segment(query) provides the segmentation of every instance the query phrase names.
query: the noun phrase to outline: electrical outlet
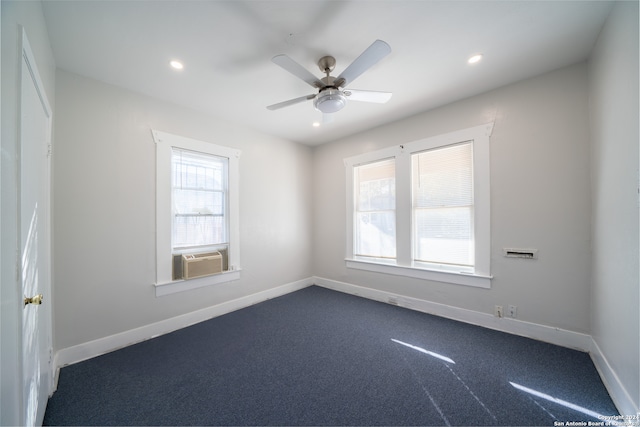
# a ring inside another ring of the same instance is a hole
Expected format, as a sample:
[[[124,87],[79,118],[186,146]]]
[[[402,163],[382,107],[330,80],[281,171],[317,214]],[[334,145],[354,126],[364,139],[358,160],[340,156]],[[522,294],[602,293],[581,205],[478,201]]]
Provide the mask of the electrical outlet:
[[[503,307],[500,305],[495,305],[494,308],[494,316],[500,318],[504,317],[503,316]]]
[[[514,318],[518,317],[517,316],[517,306],[513,305],[509,305],[508,308],[508,313],[509,317]]]

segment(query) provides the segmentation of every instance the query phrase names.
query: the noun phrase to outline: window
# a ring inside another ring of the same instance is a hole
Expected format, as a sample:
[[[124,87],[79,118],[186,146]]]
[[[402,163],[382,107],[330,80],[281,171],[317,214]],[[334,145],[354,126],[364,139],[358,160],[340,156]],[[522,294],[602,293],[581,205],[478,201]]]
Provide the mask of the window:
[[[472,142],[465,143],[431,149],[423,152],[412,154],[413,237],[414,245],[414,262],[424,263],[425,266],[454,266],[461,271],[466,271],[474,265],[473,228],[474,223],[473,210],[473,169]]]
[[[348,209],[347,228],[347,267],[486,288],[490,288],[489,139],[493,124],[491,123],[345,159],[347,184]]]
[[[217,246],[228,247],[227,221],[228,217],[227,189],[228,167],[228,158],[176,148],[172,148],[172,248],[174,253],[186,250],[216,248]]]
[[[157,258],[156,263],[156,295],[159,296],[238,279],[240,274],[238,242],[239,238],[238,213],[238,163],[241,151],[154,130],[152,134],[156,143],[157,180],[156,217]],[[182,254],[210,253],[219,253],[222,260],[222,273],[182,281]]]
[[[356,229],[355,256],[379,258],[395,258],[396,254],[395,239],[395,159],[388,159],[382,161],[358,166],[353,169],[356,182],[356,202],[355,225]]]

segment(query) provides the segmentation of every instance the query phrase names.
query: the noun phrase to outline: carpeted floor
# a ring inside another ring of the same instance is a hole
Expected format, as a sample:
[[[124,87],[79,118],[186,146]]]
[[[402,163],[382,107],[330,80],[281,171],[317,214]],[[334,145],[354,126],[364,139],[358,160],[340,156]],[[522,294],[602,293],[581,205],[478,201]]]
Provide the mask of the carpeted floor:
[[[588,354],[313,286],[311,287],[62,369],[56,393],[49,399],[44,425],[268,425],[361,426],[378,425],[493,426],[553,426],[555,422],[600,421],[597,416],[618,414]]]

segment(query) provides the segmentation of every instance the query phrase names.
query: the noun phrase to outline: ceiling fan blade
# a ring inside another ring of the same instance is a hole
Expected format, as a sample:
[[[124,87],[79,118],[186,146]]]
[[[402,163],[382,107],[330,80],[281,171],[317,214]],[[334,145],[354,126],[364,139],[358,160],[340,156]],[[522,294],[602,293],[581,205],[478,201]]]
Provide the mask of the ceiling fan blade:
[[[336,79],[335,84],[340,87],[344,87],[350,83],[375,64],[391,52],[390,46],[385,42],[381,40],[377,40],[371,45],[345,69]]]
[[[301,79],[310,85],[316,88],[321,89],[327,86],[320,80],[310,72],[298,63],[285,54],[281,54],[273,57],[272,62],[294,75]]]
[[[371,91],[367,90],[345,89],[343,92],[348,100],[377,103],[385,103],[391,98],[392,94],[391,92]]]
[[[275,110],[279,109],[309,100],[316,98],[316,94],[311,94],[309,95],[308,95],[293,99],[282,102],[265,107],[270,110]]]

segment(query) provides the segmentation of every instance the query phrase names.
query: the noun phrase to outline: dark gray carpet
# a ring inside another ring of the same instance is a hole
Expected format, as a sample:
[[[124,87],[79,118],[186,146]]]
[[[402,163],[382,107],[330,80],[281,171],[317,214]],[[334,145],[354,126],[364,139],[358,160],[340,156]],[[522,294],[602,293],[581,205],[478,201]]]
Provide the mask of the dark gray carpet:
[[[618,414],[589,357],[586,353],[458,322],[313,286],[245,309],[61,369],[57,391],[49,401],[44,425],[352,425],[553,426],[555,421],[599,421],[597,416]]]

